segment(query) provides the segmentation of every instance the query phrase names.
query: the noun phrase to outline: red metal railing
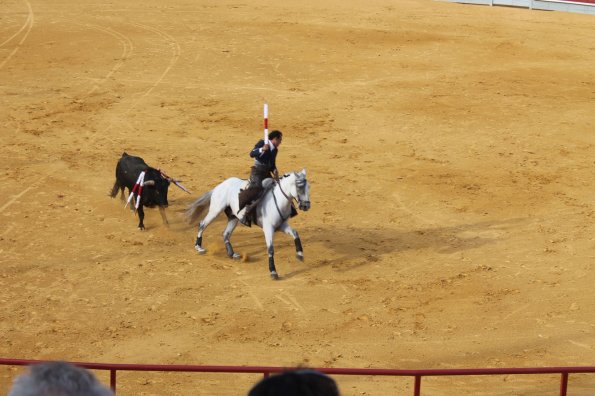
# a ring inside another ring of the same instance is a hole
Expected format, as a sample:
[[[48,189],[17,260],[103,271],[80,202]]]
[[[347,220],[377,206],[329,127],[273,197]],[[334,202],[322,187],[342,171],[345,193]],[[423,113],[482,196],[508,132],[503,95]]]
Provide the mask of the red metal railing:
[[[490,375],[519,375],[542,374],[560,374],[560,396],[567,396],[569,374],[584,373],[595,373],[595,365],[586,367],[553,367],[531,368],[500,368],[466,369],[433,369],[411,370],[360,368],[308,368],[330,375],[387,376],[405,376],[414,377],[414,396],[419,396],[421,392],[421,377],[442,376],[467,376]],[[110,371],[110,387],[116,393],[116,371],[185,372],[234,373],[247,373],[262,374],[266,377],[273,373],[278,373],[301,368],[258,366],[211,366],[191,365],[119,364],[76,362],[69,362],[75,365],[89,369]],[[0,358],[0,365],[25,366],[44,362],[39,360],[12,359]]]

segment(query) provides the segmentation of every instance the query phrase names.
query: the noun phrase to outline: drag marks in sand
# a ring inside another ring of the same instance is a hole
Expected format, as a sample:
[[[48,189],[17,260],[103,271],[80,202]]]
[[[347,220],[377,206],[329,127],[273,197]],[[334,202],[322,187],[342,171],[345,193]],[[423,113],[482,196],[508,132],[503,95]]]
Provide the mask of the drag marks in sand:
[[[166,42],[172,53],[169,57],[169,61],[167,66],[159,76],[143,94],[129,107],[125,114],[131,110],[144,98],[151,94],[154,89],[159,85],[177,62],[181,54],[181,48],[178,42],[173,37],[162,30],[149,26],[136,23],[130,23],[132,25],[151,32],[157,35]]]
[[[96,81],[93,86],[86,95],[92,95],[100,86],[113,77],[116,72],[120,69],[132,54],[134,49],[133,43],[129,36],[127,36],[111,28],[90,24],[83,25],[100,31],[113,37],[118,40],[122,47],[122,52],[119,58],[109,72],[101,79]]]
[[[21,38],[18,42],[5,58],[0,62],[0,69],[6,65],[11,58],[17,53],[29,35],[34,24],[34,15],[33,10],[30,3],[25,0],[28,10],[28,14],[26,19],[24,23],[19,30],[10,37],[1,43],[0,44],[0,49],[5,46],[9,46],[11,42],[21,36]]]

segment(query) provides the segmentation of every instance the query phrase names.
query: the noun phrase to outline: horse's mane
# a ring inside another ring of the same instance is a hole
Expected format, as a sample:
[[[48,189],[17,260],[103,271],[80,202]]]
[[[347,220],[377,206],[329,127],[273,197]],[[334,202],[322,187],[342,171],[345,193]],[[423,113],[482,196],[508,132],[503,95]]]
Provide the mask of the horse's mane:
[[[286,173],[279,178],[279,180],[280,180],[291,177],[291,176],[295,176],[295,181],[297,186],[307,183],[307,181],[306,176],[299,172],[293,172],[289,173]]]
[[[300,172],[290,172],[292,173],[287,173],[283,174],[280,178],[281,179],[292,176],[293,175],[297,177],[295,178],[299,178],[301,175],[304,179],[305,177],[300,174]]]

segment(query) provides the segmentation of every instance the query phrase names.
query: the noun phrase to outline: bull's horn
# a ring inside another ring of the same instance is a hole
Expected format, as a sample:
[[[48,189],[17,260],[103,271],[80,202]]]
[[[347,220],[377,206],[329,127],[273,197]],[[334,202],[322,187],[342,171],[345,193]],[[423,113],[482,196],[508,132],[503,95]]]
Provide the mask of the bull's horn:
[[[143,186],[153,186],[155,185],[155,181],[153,180],[148,180],[143,183]]]

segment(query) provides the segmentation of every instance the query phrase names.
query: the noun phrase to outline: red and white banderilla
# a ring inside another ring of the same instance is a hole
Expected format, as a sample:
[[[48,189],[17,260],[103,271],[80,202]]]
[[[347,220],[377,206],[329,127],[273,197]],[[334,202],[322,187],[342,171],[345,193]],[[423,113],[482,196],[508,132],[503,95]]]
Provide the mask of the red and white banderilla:
[[[129,196],[126,204],[125,209],[133,198],[136,191],[137,193],[137,199],[135,203],[135,207],[137,210],[140,204],[142,192],[144,181],[145,171],[142,171],[139,176]]]

